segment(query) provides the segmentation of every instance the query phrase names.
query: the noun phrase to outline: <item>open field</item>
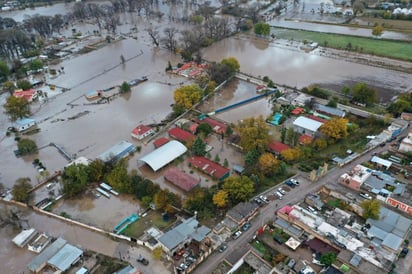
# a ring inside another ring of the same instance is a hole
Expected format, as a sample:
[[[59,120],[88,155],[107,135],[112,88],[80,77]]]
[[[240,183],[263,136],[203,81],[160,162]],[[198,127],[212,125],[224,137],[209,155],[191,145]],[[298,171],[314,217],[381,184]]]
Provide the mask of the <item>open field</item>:
[[[325,43],[328,47],[340,49],[347,49],[349,45],[352,50],[358,51],[364,53],[398,59],[412,61],[412,44],[407,42],[367,38],[344,35],[306,31],[302,30],[282,29],[277,28],[272,30],[277,38],[304,41],[304,40],[316,42],[324,47]]]
[[[386,19],[373,17],[373,13],[369,16],[363,16],[356,18],[356,24],[359,26],[369,25],[370,27],[374,26],[375,23],[383,26],[384,28],[385,29],[395,31],[408,32],[412,32],[412,22],[409,20],[402,20]],[[374,13],[381,12],[383,13],[385,11],[376,10],[372,12]]]

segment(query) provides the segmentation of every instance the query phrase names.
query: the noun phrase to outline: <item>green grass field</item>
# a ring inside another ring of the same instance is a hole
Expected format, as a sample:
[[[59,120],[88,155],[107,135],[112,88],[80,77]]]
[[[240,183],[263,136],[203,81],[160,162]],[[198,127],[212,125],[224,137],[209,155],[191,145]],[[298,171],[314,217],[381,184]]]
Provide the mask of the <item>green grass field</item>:
[[[156,211],[151,210],[148,213],[145,217],[140,218],[139,220],[134,223],[130,225],[124,230],[122,234],[135,238],[138,238],[144,234],[145,230],[149,229],[150,227],[154,226],[161,230],[163,230],[175,222],[176,219],[171,217],[168,222],[165,222],[162,217],[161,214]]]
[[[317,42],[320,45],[330,47],[338,49],[347,49],[349,44],[351,45],[351,49],[355,51],[402,60],[412,61],[412,43],[408,42],[377,39],[335,34],[323,33],[308,31],[275,28],[271,30],[276,36],[278,38],[292,40],[304,41],[304,40]]]

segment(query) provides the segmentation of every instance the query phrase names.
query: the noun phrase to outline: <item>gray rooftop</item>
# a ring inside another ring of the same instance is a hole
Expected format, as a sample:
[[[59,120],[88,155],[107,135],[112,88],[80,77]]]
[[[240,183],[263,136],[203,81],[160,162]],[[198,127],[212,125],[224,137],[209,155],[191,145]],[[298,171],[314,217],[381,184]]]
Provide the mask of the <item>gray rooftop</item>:
[[[328,114],[339,117],[344,117],[346,114],[346,112],[342,110],[335,108],[334,108],[319,104],[315,104],[315,105],[314,109],[317,111],[322,112],[326,114]]]
[[[226,215],[228,217],[239,223],[246,217],[247,217],[259,208],[259,207],[256,203],[246,202],[241,202],[227,212]]]
[[[395,178],[389,175],[379,171],[375,171],[371,174],[374,176],[371,176],[365,180],[364,184],[374,189],[381,190],[387,185],[394,186],[395,188],[392,194],[396,194],[401,195],[404,193],[405,189],[405,184],[400,183],[396,182]]]
[[[67,244],[62,248],[53,256],[48,260],[48,264],[52,265],[53,266],[57,269],[63,272],[69,269],[73,263],[74,264],[78,259],[78,258],[82,256],[83,252],[82,250],[70,244]]]
[[[150,166],[155,172],[177,158],[184,154],[187,150],[186,146],[176,140],[172,140],[158,148],[139,159],[144,162]]]
[[[383,230],[388,233],[393,233],[399,237],[404,238],[407,232],[410,228],[412,224],[412,220],[406,218],[395,212],[384,207],[381,207],[379,216],[379,220],[368,219],[366,222],[377,227]]]
[[[47,261],[59,250],[67,243],[67,241],[61,238],[59,238],[50,245],[42,252],[31,261],[28,265],[29,270],[36,272],[40,271],[46,264]]]
[[[101,154],[98,158],[99,159],[105,162],[110,161],[117,158],[126,152],[130,152],[134,150],[135,150],[135,148],[133,144],[129,142],[125,141],[120,141],[120,142],[116,144],[112,147],[107,150]]]
[[[277,225],[282,228],[285,232],[297,238],[299,238],[302,234],[303,230],[292,225],[288,222],[280,218],[277,218],[275,221],[275,225]]]
[[[356,267],[357,267],[362,259],[362,257],[356,254],[354,254],[350,260],[350,262],[349,260],[350,264]]]
[[[403,239],[398,236],[391,233],[389,233],[385,238],[382,243],[382,245],[386,246],[392,249],[393,250],[398,250],[402,244],[403,240]]]
[[[199,226],[199,222],[193,217],[183,221],[183,222],[167,232],[158,238],[159,242],[170,250],[174,249],[176,247],[184,241],[191,238],[199,242],[202,241],[211,230],[204,226]]]

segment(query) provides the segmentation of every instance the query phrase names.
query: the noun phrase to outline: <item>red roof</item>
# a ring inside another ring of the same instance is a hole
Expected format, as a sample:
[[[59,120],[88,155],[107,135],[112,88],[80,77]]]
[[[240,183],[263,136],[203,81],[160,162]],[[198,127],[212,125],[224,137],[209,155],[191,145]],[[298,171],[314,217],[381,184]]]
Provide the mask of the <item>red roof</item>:
[[[158,139],[153,142],[153,144],[155,147],[156,148],[157,148],[169,142],[170,141],[169,139],[165,137],[162,137]]]
[[[137,136],[141,136],[143,135],[152,129],[153,128],[144,125],[140,125],[136,127],[132,130],[132,134]]]
[[[323,123],[327,122],[327,120],[325,119],[323,119],[314,115],[308,114],[304,116],[308,117],[307,118]]]
[[[281,152],[286,150],[290,148],[290,146],[286,144],[284,144],[278,141],[274,140],[268,145],[268,149],[273,152],[277,153],[281,153]]]
[[[303,134],[299,137],[298,142],[300,144],[310,144],[312,142],[313,138],[312,136],[305,134]]]
[[[221,165],[206,158],[201,156],[194,156],[189,159],[189,163],[196,168],[209,175],[217,179],[223,179],[229,175],[230,170],[222,166]]]
[[[184,172],[184,171],[174,167],[170,167],[166,172],[164,178],[168,181],[182,189],[186,191],[188,191],[200,183],[200,178],[198,179]]]
[[[28,89],[30,90],[16,90],[13,94],[13,96],[19,98],[23,98],[28,101],[32,101],[33,97],[33,95],[37,92],[33,89]]]
[[[191,139],[195,139],[195,135],[189,132],[177,127],[173,128],[168,131],[169,136],[183,142],[187,141]]]
[[[227,125],[224,123],[213,119],[209,117],[207,117],[199,121],[199,123],[205,122],[211,126],[213,131],[217,133],[221,134],[226,132]]]
[[[291,111],[291,114],[296,115],[298,115],[304,112],[304,109],[300,107],[299,107],[295,108],[295,109]]]

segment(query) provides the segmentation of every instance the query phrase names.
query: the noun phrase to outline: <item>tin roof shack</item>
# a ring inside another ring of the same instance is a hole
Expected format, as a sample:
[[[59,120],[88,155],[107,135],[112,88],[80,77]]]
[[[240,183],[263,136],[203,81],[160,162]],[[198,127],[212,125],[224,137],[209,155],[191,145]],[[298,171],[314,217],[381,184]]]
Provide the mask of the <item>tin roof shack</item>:
[[[25,118],[21,119],[15,121],[17,131],[22,132],[27,130],[35,126],[36,125],[36,121],[33,119],[28,118]]]
[[[48,264],[55,268],[57,270],[63,272],[67,271],[70,267],[80,260],[80,259],[83,255],[83,251],[80,249],[70,244],[66,244],[55,254],[48,260]]]
[[[104,162],[115,162],[121,159],[126,157],[130,154],[136,150],[136,148],[132,143],[125,141],[121,141],[101,154],[101,155],[97,157]]]
[[[12,242],[18,246],[18,247],[22,248],[26,245],[37,235],[37,231],[33,228],[32,228],[25,230],[21,231],[18,235],[13,238]]]
[[[166,232],[161,236],[158,239],[164,251],[170,256],[174,256],[178,250],[187,246],[190,242],[194,241],[200,244],[204,240],[206,239],[211,230],[207,227],[199,224],[195,217],[190,218],[185,220],[177,226]]]

